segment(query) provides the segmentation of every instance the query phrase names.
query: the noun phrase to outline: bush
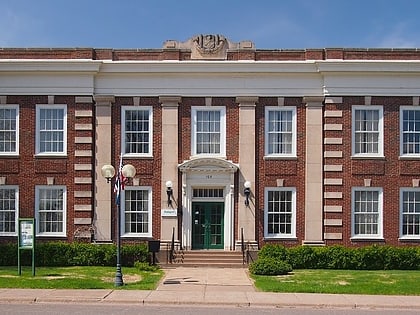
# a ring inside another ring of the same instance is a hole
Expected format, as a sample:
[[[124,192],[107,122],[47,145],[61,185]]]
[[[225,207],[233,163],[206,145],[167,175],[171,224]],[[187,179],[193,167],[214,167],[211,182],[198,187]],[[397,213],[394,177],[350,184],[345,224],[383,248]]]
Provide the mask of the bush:
[[[288,248],[278,244],[267,244],[259,251],[258,258],[272,258],[285,261],[295,269],[337,269],[360,270],[420,270],[420,246],[414,247],[398,247],[374,245],[357,248],[338,246],[312,247],[308,246],[299,246]]]
[[[275,258],[279,260],[287,260],[288,258],[288,251],[285,246],[272,244],[267,244],[259,251],[258,256],[259,258],[263,258],[268,257]]]
[[[113,244],[94,244],[74,242],[75,243],[57,242],[49,242],[35,244],[35,265],[40,266],[116,266],[116,246]],[[121,263],[125,266],[132,267],[136,261],[147,262],[149,255],[146,243],[142,244],[123,245],[121,248]],[[7,266],[17,265],[17,257],[18,251],[17,244],[13,243],[0,244],[0,265]],[[31,250],[21,250],[21,265],[31,265]]]
[[[250,264],[249,269],[252,274],[259,275],[284,275],[292,271],[292,267],[287,263],[281,260],[277,260],[276,258],[268,257],[259,258],[254,262]]]
[[[156,271],[160,269],[160,267],[156,265],[150,265],[150,264],[146,262],[141,262],[137,261],[134,263],[134,267],[140,271]]]

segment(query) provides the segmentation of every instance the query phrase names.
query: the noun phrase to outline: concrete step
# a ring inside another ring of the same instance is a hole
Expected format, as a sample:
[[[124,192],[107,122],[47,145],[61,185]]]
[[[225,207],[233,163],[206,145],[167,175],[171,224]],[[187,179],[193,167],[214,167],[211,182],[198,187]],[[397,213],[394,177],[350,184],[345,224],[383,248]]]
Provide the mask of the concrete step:
[[[194,250],[190,251],[180,251],[176,253],[174,261],[172,265],[175,265],[187,267],[213,267],[236,268],[242,268],[247,266],[243,263],[242,252],[234,251],[222,251],[200,250]]]

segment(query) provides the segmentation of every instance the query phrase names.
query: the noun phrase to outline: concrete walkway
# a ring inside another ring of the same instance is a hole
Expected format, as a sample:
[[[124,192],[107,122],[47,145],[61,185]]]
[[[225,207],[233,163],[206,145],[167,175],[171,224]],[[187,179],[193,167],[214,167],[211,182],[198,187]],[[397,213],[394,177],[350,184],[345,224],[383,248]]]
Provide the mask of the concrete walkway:
[[[393,296],[333,294],[264,293],[256,291],[246,269],[226,268],[179,268],[165,269],[165,276],[156,290],[92,290],[78,290],[0,289],[0,303],[120,303],[146,305],[160,305],[164,304],[179,305],[203,305],[226,306],[255,307],[287,307],[342,308],[404,309],[420,310],[420,296]]]

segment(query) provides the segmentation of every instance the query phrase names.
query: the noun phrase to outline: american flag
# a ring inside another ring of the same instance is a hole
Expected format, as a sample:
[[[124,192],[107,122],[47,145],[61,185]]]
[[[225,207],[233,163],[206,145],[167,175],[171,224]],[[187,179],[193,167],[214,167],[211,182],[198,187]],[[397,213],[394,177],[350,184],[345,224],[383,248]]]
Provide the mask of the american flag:
[[[114,187],[114,193],[116,193],[116,204],[119,205],[120,205],[120,196],[121,190],[124,190],[124,187],[127,180],[127,178],[125,178],[122,171],[123,165],[122,154],[120,157],[120,161],[118,170]]]

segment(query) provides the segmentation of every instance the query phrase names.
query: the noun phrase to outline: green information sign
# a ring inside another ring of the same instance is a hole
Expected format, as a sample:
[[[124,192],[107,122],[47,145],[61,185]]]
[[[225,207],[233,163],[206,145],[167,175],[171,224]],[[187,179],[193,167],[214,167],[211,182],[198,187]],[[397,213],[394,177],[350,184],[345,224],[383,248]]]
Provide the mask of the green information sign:
[[[21,250],[32,250],[32,275],[35,276],[35,236],[35,218],[20,218],[18,226],[18,272],[21,276]]]

